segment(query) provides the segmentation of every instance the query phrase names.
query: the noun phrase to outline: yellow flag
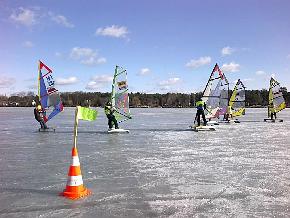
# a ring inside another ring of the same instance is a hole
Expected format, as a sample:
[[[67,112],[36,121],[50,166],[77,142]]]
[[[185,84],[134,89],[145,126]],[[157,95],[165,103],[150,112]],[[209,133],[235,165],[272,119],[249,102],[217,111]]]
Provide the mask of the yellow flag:
[[[91,121],[96,120],[98,112],[95,110],[89,108],[78,106],[77,107],[78,112],[77,115],[77,119],[79,119]]]

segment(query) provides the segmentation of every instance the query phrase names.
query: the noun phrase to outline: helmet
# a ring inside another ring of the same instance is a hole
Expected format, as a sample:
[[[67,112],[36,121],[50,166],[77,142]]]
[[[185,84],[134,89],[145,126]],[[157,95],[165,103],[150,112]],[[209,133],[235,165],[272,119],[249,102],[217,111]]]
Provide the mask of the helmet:
[[[38,105],[37,108],[39,110],[43,109],[42,108],[41,105]]]

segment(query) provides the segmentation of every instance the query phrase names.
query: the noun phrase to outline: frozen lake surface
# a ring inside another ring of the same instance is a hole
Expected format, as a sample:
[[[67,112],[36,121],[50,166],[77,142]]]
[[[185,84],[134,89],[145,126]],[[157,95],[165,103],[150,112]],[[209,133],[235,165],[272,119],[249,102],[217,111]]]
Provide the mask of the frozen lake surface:
[[[34,120],[33,108],[0,108],[0,217],[196,217],[290,217],[290,110],[286,109],[277,116],[285,121],[280,123],[248,122],[252,121],[262,121],[266,116],[267,109],[248,109],[240,124],[221,124],[212,132],[199,132],[187,131],[194,116],[195,109],[132,109],[133,119],[119,125],[130,130],[130,134],[107,135],[107,121],[102,109],[98,108],[99,116],[95,122],[79,121],[78,149],[84,183],[94,194],[80,200],[72,201],[57,195],[65,188],[68,170],[71,162],[71,152],[73,141],[74,108],[65,108],[64,112],[51,122],[50,126],[56,127],[56,133],[38,133],[39,124]]]

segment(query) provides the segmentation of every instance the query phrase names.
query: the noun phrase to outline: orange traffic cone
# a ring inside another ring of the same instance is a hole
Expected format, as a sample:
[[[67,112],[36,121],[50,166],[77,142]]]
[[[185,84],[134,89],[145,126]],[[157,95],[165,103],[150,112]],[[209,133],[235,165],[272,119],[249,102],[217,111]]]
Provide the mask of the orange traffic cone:
[[[63,197],[69,198],[73,200],[86,196],[91,194],[91,191],[86,188],[83,184],[83,182],[81,172],[79,159],[77,149],[75,145],[72,150],[72,162],[70,166],[68,174],[68,178],[66,188],[60,195],[65,196]]]

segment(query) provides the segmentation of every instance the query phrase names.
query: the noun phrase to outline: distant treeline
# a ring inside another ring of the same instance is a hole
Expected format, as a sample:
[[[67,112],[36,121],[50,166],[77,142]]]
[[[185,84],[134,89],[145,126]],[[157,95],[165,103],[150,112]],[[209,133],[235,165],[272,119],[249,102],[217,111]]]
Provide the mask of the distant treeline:
[[[189,94],[177,93],[157,94],[148,94],[142,93],[136,92],[138,93],[130,93],[130,107],[193,107],[197,99],[202,96],[202,92]],[[109,100],[110,93],[91,92],[66,92],[61,94],[61,98],[63,102],[64,106],[76,106],[76,105],[97,107],[102,106]],[[0,96],[0,106],[14,106],[27,107],[32,106],[32,102],[33,100],[37,101],[37,97],[32,93],[26,93],[26,95],[22,94],[13,95],[9,97],[5,96]],[[264,107],[268,105],[268,90],[262,89],[264,90],[246,90],[246,106],[251,107]],[[282,87],[283,93],[287,106],[290,107],[290,94],[285,87]]]

